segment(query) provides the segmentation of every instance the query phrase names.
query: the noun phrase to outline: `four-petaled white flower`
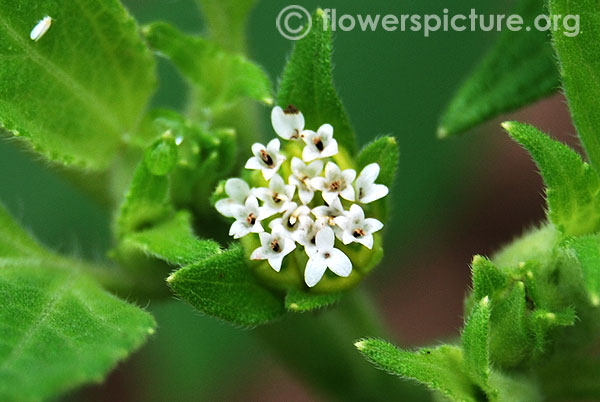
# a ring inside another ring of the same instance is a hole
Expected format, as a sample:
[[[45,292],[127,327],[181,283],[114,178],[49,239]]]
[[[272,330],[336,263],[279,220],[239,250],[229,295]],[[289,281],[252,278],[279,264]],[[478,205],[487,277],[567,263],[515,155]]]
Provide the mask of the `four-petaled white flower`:
[[[305,249],[309,257],[305,270],[305,282],[310,287],[314,287],[321,279],[327,269],[328,268],[337,275],[343,277],[348,277],[352,270],[352,264],[349,258],[340,250],[334,247],[335,238],[333,230],[329,227],[325,227],[318,231],[316,235],[316,244],[314,248],[312,247]]]
[[[283,259],[297,247],[294,241],[286,236],[283,231],[279,229],[274,229],[271,234],[265,232],[259,233],[261,243],[261,247],[254,250],[250,258],[253,260],[268,260],[268,262],[273,269],[278,272],[280,271]]]
[[[303,139],[306,144],[303,150],[302,157],[304,161],[309,162],[316,159],[330,157],[336,155],[338,152],[338,146],[337,142],[333,137],[333,127],[329,124],[324,124],[319,128],[317,132],[307,130],[304,132]]]
[[[217,201],[215,207],[222,215],[236,219],[231,226],[229,234],[237,239],[252,233],[258,233],[262,245],[251,253],[251,260],[267,260],[269,265],[277,272],[281,271],[284,258],[295,250],[299,243],[309,257],[304,272],[306,284],[311,288],[317,284],[328,269],[340,277],[348,277],[352,270],[352,262],[340,249],[335,248],[336,238],[345,245],[356,242],[372,250],[374,242],[373,234],[384,227],[378,219],[366,218],[362,207],[353,203],[355,199],[363,205],[387,196],[389,189],[384,185],[374,183],[380,172],[380,166],[376,163],[366,166],[357,178],[356,171],[352,169],[341,170],[337,164],[329,160],[323,173],[324,161],[319,159],[332,157],[338,153],[338,145],[333,136],[333,127],[328,124],[322,125],[317,132],[304,130],[305,120],[301,112],[290,104],[285,110],[276,106],[271,113],[272,127],[280,137],[289,140],[302,139],[306,144],[302,152],[302,159],[295,156],[284,165],[287,157],[280,152],[281,143],[278,139],[271,140],[266,146],[256,143],[252,145],[252,156],[245,165],[247,169],[260,170],[268,183],[268,187],[250,188],[246,182],[240,179],[229,179],[225,184],[226,198]],[[269,228],[271,233],[265,232],[261,222],[266,219],[270,219]],[[324,202],[319,202],[314,196],[316,191],[320,191]],[[295,145],[287,150],[294,153]],[[283,177],[289,177],[287,185]],[[346,212],[343,206],[350,206]]]
[[[314,161],[308,165],[304,163],[301,159],[294,157],[291,162],[292,175],[289,178],[289,183],[297,187],[299,197],[302,203],[309,204],[312,200],[314,196],[314,189],[311,183],[311,180],[321,174],[323,167],[323,162],[319,160]]]
[[[302,114],[297,108],[290,104],[285,110],[278,106],[276,106],[272,111],[271,116],[271,120],[274,131],[281,137],[288,140],[300,139],[303,134],[305,122],[304,116]]]
[[[362,170],[355,183],[357,201],[361,203],[366,204],[375,201],[384,197],[389,193],[388,187],[384,185],[375,183],[380,171],[380,167],[376,162],[368,165]]]
[[[331,206],[338,198],[338,196],[350,201],[354,201],[355,197],[355,192],[352,183],[356,177],[356,171],[352,169],[347,169],[343,171],[333,162],[328,162],[325,169],[325,178],[321,177],[316,177],[311,180],[313,187],[321,191],[323,199]]]
[[[280,143],[278,139],[273,139],[265,146],[259,143],[252,144],[252,152],[254,156],[248,160],[245,166],[246,169],[255,170],[261,170],[265,179],[269,180],[277,173],[282,163],[287,159],[279,152],[280,148]]]
[[[364,211],[359,205],[353,204],[350,209],[345,215],[334,218],[335,223],[343,230],[342,241],[345,244],[349,244],[353,242],[357,242],[372,250],[373,243],[373,233],[382,229],[383,225],[379,220],[372,218],[365,219]]]
[[[246,201],[243,207],[236,210],[234,217],[236,220],[231,226],[229,233],[229,235],[234,237],[236,239],[243,237],[250,233],[259,233],[264,231],[264,230],[260,222],[260,210],[257,198],[254,196],[249,196]]]
[[[303,205],[299,206],[294,202],[290,202],[287,207],[282,217],[274,219],[269,225],[270,228],[273,229],[281,228],[291,240],[294,238],[294,234],[300,226],[300,217],[303,216],[309,215],[311,211],[308,207]]]
[[[225,185],[225,191],[229,198],[222,199],[216,202],[215,207],[219,213],[227,217],[235,217],[235,211],[243,208],[247,198],[250,194],[250,188],[246,182],[238,178],[231,178],[233,179],[228,179]]]
[[[270,181],[269,188],[262,187],[253,190],[254,195],[263,202],[261,213],[261,219],[265,219],[277,213],[284,211],[292,200],[295,190],[295,186],[291,185],[286,185],[281,177],[277,174],[275,174]]]
[[[335,202],[330,205],[325,206],[321,206],[313,208],[311,212],[316,218],[315,225],[319,228],[330,226],[333,229],[335,234],[338,239],[342,240],[342,230],[335,222],[335,218],[345,215],[345,212],[339,199],[336,199]]]

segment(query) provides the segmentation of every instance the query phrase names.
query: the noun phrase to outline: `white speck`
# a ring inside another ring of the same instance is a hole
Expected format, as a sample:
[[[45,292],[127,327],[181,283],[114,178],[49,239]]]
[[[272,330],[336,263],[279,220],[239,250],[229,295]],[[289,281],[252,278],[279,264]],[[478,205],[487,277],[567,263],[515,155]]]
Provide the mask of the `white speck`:
[[[36,42],[44,36],[51,26],[52,22],[52,18],[48,16],[46,16],[41,20],[37,23],[37,24],[32,30],[30,34],[30,39],[36,41]]]
[[[176,145],[178,146],[182,143],[184,138],[182,137],[184,136],[177,136],[175,140]]]

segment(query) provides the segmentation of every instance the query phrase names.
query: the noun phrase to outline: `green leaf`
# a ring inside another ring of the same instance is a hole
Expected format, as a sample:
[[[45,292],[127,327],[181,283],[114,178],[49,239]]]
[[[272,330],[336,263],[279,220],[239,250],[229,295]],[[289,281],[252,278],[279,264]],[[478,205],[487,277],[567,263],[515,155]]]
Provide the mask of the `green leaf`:
[[[512,367],[518,365],[522,360],[528,356],[532,346],[527,323],[527,312],[525,288],[523,282],[517,281],[511,288],[507,289],[506,294],[503,298],[496,298],[494,301],[494,308],[492,311],[490,321],[490,340],[489,340],[491,360],[500,367]]]
[[[547,188],[548,215],[551,221],[567,236],[575,236],[597,232],[600,228],[600,182],[596,171],[589,165],[581,160],[580,156],[574,151],[565,145],[558,142],[531,126],[514,122],[507,122],[502,125],[515,140],[530,152],[540,170]]]
[[[210,104],[213,108],[227,107],[236,102],[242,97],[248,97],[268,104],[272,103],[272,88],[269,78],[262,69],[245,58],[241,55],[227,52],[215,44],[200,37],[183,34],[167,23],[157,22],[144,27],[143,31],[149,44],[161,55],[172,61],[186,79],[197,89],[205,107]]]
[[[242,326],[254,326],[267,323],[280,317],[285,313],[283,300],[257,282],[254,276],[246,264],[243,249],[238,245],[233,245],[231,248],[219,254],[176,271],[168,278],[168,282],[174,292],[180,297],[205,314]]]
[[[155,151],[164,147],[171,148],[174,144],[171,136],[162,136],[146,151],[142,161],[135,170],[134,175],[124,200],[119,210],[116,223],[119,236],[141,230],[173,215],[174,211],[171,201],[169,186],[169,179],[166,168],[173,168],[173,152],[177,153],[177,150],[170,150],[165,153]],[[153,171],[161,174],[152,174]]]
[[[592,165],[600,168],[600,136],[597,131],[600,126],[600,106],[598,102],[600,95],[600,60],[597,56],[600,52],[600,44],[597,39],[600,34],[600,16],[597,2],[593,0],[570,1],[566,0],[549,0],[550,16],[560,18],[557,31],[553,32],[553,42],[558,56],[564,88],[575,126]],[[569,32],[563,24],[563,18],[568,15],[579,16],[580,34],[567,36]]]
[[[256,3],[256,0],[196,0],[202,12],[210,34],[210,38],[215,41],[224,48],[231,51],[242,52],[245,47],[245,31],[247,18],[249,13]]]
[[[489,347],[490,309],[490,301],[487,296],[480,300],[471,314],[466,323],[462,335],[463,359],[464,369],[468,376],[487,393],[491,399],[497,392],[497,391],[489,387],[490,368]]]
[[[117,0],[43,0],[24,3],[16,7],[12,0],[0,0],[0,7],[0,74],[0,125],[15,136],[19,136],[31,143],[32,147],[52,160],[92,168],[104,167],[114,156],[125,133],[133,131],[155,85],[154,60],[139,38],[135,22]],[[30,40],[29,33],[39,20],[45,16],[53,17],[52,26],[38,42]]]
[[[424,348],[414,352],[400,349],[385,341],[371,338],[367,338],[360,341],[355,344],[358,350],[372,363],[380,369],[402,377],[413,379],[439,392],[455,401],[474,402],[479,401],[476,388],[464,373],[462,367],[463,356],[460,348],[448,345],[443,345],[437,348]]]
[[[0,345],[0,401],[25,401],[47,399],[82,384],[89,382],[98,382],[121,360],[141,345],[149,334],[154,332],[155,322],[149,314],[118,299],[102,289],[84,272],[86,263],[56,256],[39,246],[18,227],[1,206],[0,209],[0,314],[0,331],[2,338]]]
[[[600,234],[595,234],[571,239],[567,243],[568,247],[573,249],[580,264],[586,289],[588,293],[590,302],[594,306],[600,306]]]
[[[496,291],[504,288],[508,284],[508,279],[489,259],[479,256],[474,256],[472,264],[473,297],[478,301],[487,296],[492,297]]]
[[[332,83],[332,35],[330,23],[322,10],[318,9],[312,16],[313,29],[302,39],[297,41],[291,56],[284,70],[277,97],[277,103],[284,108],[290,104],[295,106],[302,111],[306,122],[306,128],[316,131],[322,124],[329,123],[334,127],[334,136],[340,145],[353,155],[356,151],[356,142],[355,135],[345,111]],[[327,29],[321,29],[326,25]]]
[[[510,112],[535,101],[555,91],[560,84],[558,69],[556,68],[553,50],[547,33],[539,30],[528,30],[512,31],[507,29],[502,32],[498,40],[482,59],[458,90],[442,116],[438,130],[438,136],[442,138],[458,134],[501,114]],[[544,14],[544,2],[540,0],[520,0],[515,14],[524,18],[524,26],[532,26],[536,17]]]
[[[121,243],[120,247],[124,249],[133,249],[167,262],[172,265],[177,265],[181,266],[191,264],[212,256],[221,252],[220,247],[215,241],[200,239],[195,236],[191,229],[191,217],[189,213],[185,212],[180,212],[171,218],[148,229],[133,233],[125,236]]]
[[[393,185],[394,178],[399,162],[399,151],[396,139],[391,136],[384,136],[373,141],[362,148],[357,157],[358,174],[366,165],[373,163],[378,163],[380,167],[380,172],[377,181],[378,184],[383,184],[389,187]]]
[[[285,308],[294,312],[305,312],[323,308],[338,302],[344,294],[340,293],[313,294],[297,290],[291,290],[287,292],[285,299]]]

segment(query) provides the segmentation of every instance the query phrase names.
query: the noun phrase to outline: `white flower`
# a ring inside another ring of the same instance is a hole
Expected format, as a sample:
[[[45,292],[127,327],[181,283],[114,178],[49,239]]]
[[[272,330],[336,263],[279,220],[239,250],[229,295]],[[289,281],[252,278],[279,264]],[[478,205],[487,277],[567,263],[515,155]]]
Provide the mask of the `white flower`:
[[[314,189],[311,183],[311,179],[314,178],[320,174],[323,168],[323,162],[319,160],[314,161],[308,165],[304,163],[301,159],[294,157],[291,162],[292,175],[289,178],[289,183],[297,187],[299,196],[302,203],[307,204],[312,201],[314,194]]]
[[[261,212],[261,219],[267,218],[277,213],[284,211],[288,207],[288,203],[291,202],[295,191],[295,186],[291,185],[285,185],[284,180],[277,174],[275,174],[270,181],[268,189],[263,187],[252,190],[257,198],[263,201],[263,204]]]
[[[315,159],[330,157],[338,153],[338,146],[337,142],[333,137],[333,127],[329,124],[325,124],[320,127],[316,133],[314,131],[306,130],[303,137],[306,146],[304,147],[302,157],[304,161],[309,162]]]
[[[279,136],[287,140],[299,139],[304,131],[305,120],[303,115],[297,108],[290,104],[285,110],[278,106],[272,109],[271,120],[273,128]]]
[[[237,178],[228,179],[225,185],[225,191],[229,198],[222,199],[216,202],[215,207],[219,213],[227,217],[234,217],[236,210],[243,208],[247,198],[250,194],[250,189],[248,185],[244,180]]]
[[[293,240],[295,231],[300,227],[300,216],[306,216],[310,214],[310,209],[305,206],[299,206],[294,202],[290,202],[287,207],[286,211],[281,218],[274,219],[269,225],[270,228],[274,230],[281,228],[291,240],[292,238]]]
[[[260,211],[257,198],[253,196],[249,196],[246,201],[243,207],[236,210],[234,216],[236,220],[232,225],[228,234],[236,239],[243,237],[250,233],[259,233],[265,231],[260,223]]]
[[[322,198],[331,206],[339,196],[350,201],[354,201],[355,197],[355,192],[352,183],[356,177],[356,171],[352,169],[341,171],[339,167],[333,162],[328,162],[325,169],[325,178],[321,177],[312,178],[311,183],[315,189],[322,191]]]
[[[341,251],[333,247],[335,239],[333,229],[326,227],[316,233],[316,246],[313,248],[305,248],[309,258],[305,270],[305,282],[309,287],[313,287],[320,281],[326,270],[328,268],[337,275],[343,277],[348,277],[352,270],[352,264],[349,258]]]
[[[280,143],[278,139],[273,139],[265,146],[259,143],[252,144],[252,152],[254,156],[248,160],[245,166],[246,169],[255,170],[261,170],[265,179],[270,180],[280,167],[282,163],[287,159],[279,152],[280,148]]]
[[[341,229],[335,222],[335,218],[346,215],[339,199],[336,199],[335,202],[330,205],[326,206],[321,206],[313,208],[311,212],[316,218],[315,225],[319,228],[330,226],[334,230],[335,234],[338,239],[342,240],[343,233]]]
[[[268,262],[275,271],[279,272],[282,264],[283,258],[290,253],[296,248],[295,242],[287,237],[281,230],[274,230],[271,234],[265,232],[259,233],[260,240],[262,246],[254,250],[250,258],[253,260],[268,260]]]
[[[299,226],[295,232],[293,236],[294,240],[306,248],[315,247],[316,245],[316,235],[320,228],[325,225],[318,226],[308,215],[303,215],[299,217]]]
[[[357,200],[362,203],[366,204],[385,197],[390,192],[387,186],[375,183],[380,171],[380,167],[377,163],[373,163],[366,166],[361,172],[356,181],[355,186],[357,194]]]
[[[335,223],[343,229],[342,240],[344,244],[349,244],[353,242],[357,242],[371,249],[373,245],[373,233],[382,229],[384,225],[379,220],[372,218],[365,219],[364,210],[356,204],[353,204],[350,209],[345,215],[334,218]]]

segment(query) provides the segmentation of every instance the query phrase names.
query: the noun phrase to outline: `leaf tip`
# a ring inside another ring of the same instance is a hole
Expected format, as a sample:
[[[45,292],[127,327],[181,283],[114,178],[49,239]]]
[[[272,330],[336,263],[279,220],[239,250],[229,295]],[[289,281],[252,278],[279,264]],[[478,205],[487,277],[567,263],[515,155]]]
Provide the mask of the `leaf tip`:
[[[439,126],[437,130],[437,136],[439,139],[443,139],[448,138],[449,134],[449,132],[447,128],[443,126]]]
[[[360,341],[354,342],[354,347],[360,352],[362,352],[367,346],[367,340],[365,339],[361,339]]]
[[[294,311],[298,311],[300,308],[300,306],[296,303],[292,303],[288,305],[288,309]]]
[[[483,263],[485,261],[485,257],[484,257],[480,255],[475,255],[472,260],[472,265],[477,265]]]
[[[600,306],[600,297],[598,294],[594,293],[590,295],[590,301],[593,306],[596,307]]]
[[[166,280],[168,284],[172,284],[175,281],[176,277],[176,272],[175,272],[170,275],[169,276]]]
[[[515,122],[510,121],[506,121],[506,122],[501,123],[502,128],[506,130],[506,131],[510,133],[513,129],[515,125]]]
[[[262,101],[268,106],[273,106],[274,104],[274,99],[271,97],[267,97],[262,99]]]

